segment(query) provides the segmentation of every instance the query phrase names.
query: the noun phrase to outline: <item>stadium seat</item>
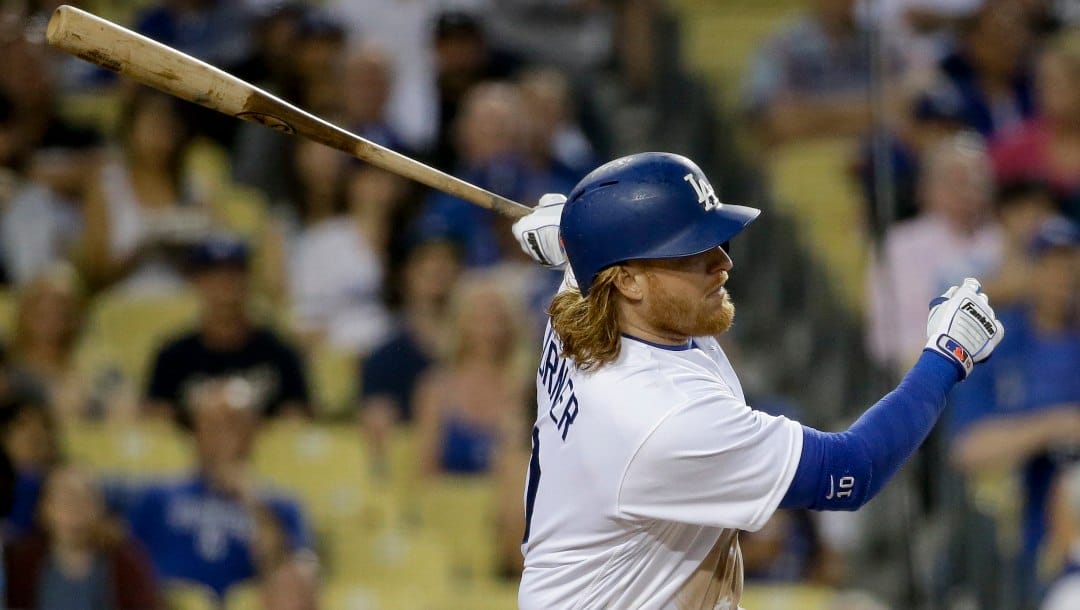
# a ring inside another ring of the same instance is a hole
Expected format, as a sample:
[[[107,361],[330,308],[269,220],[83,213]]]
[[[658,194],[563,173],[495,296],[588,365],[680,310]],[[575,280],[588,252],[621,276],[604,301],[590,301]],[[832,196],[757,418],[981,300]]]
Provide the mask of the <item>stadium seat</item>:
[[[262,606],[259,594],[258,586],[252,582],[246,582],[233,585],[226,592],[223,610],[262,610]]]
[[[868,250],[867,237],[862,229],[863,222],[860,198],[853,180],[848,177],[855,143],[844,137],[817,141],[793,143],[774,151],[771,157],[770,171],[778,202],[785,204],[811,243],[811,251],[818,253],[822,267],[830,273],[829,281],[854,305],[861,305],[864,298],[865,261]]]
[[[107,292],[96,297],[88,313],[86,330],[80,342],[77,358],[80,366],[90,379],[98,379],[103,372],[114,371],[139,392],[143,388],[154,356],[162,343],[191,326],[196,320],[198,307],[194,293],[183,291],[159,295],[134,295],[121,292]]]
[[[439,610],[456,610],[466,608],[470,610],[511,610],[517,607],[517,583],[479,583],[459,590],[452,590],[439,607]]]
[[[324,418],[343,419],[351,411],[357,397],[358,371],[358,361],[355,353],[325,345],[320,345],[313,352],[309,361],[312,384],[314,389],[317,415]]]
[[[205,586],[197,583],[185,581],[169,581],[164,584],[164,597],[169,610],[219,610],[218,598],[212,590]]]
[[[297,495],[303,502],[314,522],[329,527],[336,522],[358,519],[368,498],[370,469],[368,456],[364,450],[361,437],[355,426],[341,425],[319,425],[287,420],[271,423],[260,432],[254,451],[254,466],[257,474],[272,483]]]
[[[437,610],[439,601],[444,598],[440,593],[428,591],[419,586],[386,588],[377,589],[368,586],[345,583],[329,583],[324,589],[321,608],[325,610]]]
[[[751,610],[829,610],[835,607],[836,592],[827,588],[804,585],[761,585],[749,584],[745,589],[740,605]]]
[[[420,506],[421,532],[426,536],[442,542],[448,549],[451,574],[456,580],[471,581],[484,581],[494,576],[496,553],[495,486],[492,478],[442,476],[434,480],[424,481],[416,496],[416,500]]]
[[[180,474],[188,470],[192,462],[192,451],[188,440],[182,432],[169,422],[151,420],[125,424],[108,424],[81,422],[66,425],[62,431],[64,448],[69,458],[78,463],[84,464],[99,472],[114,476],[132,475],[136,476]]]
[[[331,580],[362,585],[382,594],[399,589],[421,588],[433,593],[446,593],[452,582],[448,549],[438,540],[421,533],[399,528],[388,528],[373,530],[357,526],[343,526],[332,531],[324,549],[326,570]]]

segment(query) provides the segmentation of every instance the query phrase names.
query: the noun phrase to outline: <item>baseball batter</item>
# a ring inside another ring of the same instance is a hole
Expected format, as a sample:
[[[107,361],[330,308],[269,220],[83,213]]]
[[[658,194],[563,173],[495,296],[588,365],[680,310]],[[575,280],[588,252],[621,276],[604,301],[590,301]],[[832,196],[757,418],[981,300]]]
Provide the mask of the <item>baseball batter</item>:
[[[759,529],[779,507],[853,511],[872,499],[926,437],[942,410],[947,392],[992,352],[1005,334],[975,279],[968,279],[931,303],[926,350],[897,388],[869,409],[844,433],[826,433],[748,407],[739,380],[715,338],[732,324],[735,309],[724,287],[733,265],[724,246],[758,216],[760,210],[720,202],[706,177],[691,160],[672,154],[646,153],[615,160],[587,175],[567,197],[547,194],[533,213],[517,222],[513,230],[526,252],[545,265],[570,267],[562,289],[553,299],[537,377],[538,414],[532,432],[532,453],[525,493],[526,527],[522,547],[526,562],[518,600],[522,609],[736,609],[742,592],[742,568],[737,531]]]

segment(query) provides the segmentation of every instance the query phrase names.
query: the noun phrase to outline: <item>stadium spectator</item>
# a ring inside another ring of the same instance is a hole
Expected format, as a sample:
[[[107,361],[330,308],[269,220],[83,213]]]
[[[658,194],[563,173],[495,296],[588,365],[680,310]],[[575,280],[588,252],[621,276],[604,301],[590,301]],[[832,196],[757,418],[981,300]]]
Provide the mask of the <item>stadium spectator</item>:
[[[370,43],[351,50],[345,60],[345,79],[343,100],[345,123],[358,135],[383,146],[399,152],[406,150],[404,142],[390,122],[387,113],[394,77],[391,60],[382,48]]]
[[[370,165],[352,164],[345,172],[347,213],[334,215],[308,225],[297,236],[291,249],[289,281],[293,313],[298,330],[314,343],[326,343],[364,356],[387,335],[390,325],[390,317],[380,298],[390,233],[390,218],[402,200],[407,188],[402,178]]]
[[[39,388],[57,416],[64,421],[99,414],[101,405],[95,404],[90,383],[77,368],[76,349],[83,325],[84,294],[73,269],[65,265],[59,265],[40,275],[21,289],[17,299],[10,348],[10,358],[13,369],[11,374],[21,377],[22,382]]]
[[[1008,332],[989,364],[954,389],[950,397],[951,460],[960,472],[970,475],[1015,468],[1022,479],[1024,491],[1021,546],[1017,563],[1020,589],[1027,605],[1036,601],[1035,568],[1039,551],[1045,541],[1047,500],[1056,473],[1080,455],[1080,332],[1077,297],[1080,292],[1080,228],[1059,216],[1043,223],[1031,245],[1035,260],[1024,300],[998,313]]]
[[[218,67],[229,70],[239,65],[250,56],[253,44],[251,31],[253,16],[246,2],[232,2],[224,0],[158,0],[142,10],[136,17],[136,29],[139,33],[189,54]]]
[[[448,324],[447,311],[451,293],[457,282],[461,267],[461,248],[448,237],[433,229],[417,228],[400,274],[401,303],[395,332],[362,361],[360,372],[360,410],[365,433],[376,455],[382,456],[390,432],[396,424],[409,424],[414,421],[416,385],[438,356],[440,338]]]
[[[821,538],[810,511],[796,511],[782,510],[776,512],[760,531],[740,533],[740,546],[742,550],[746,581],[768,583],[812,583],[826,585],[836,584],[835,557],[831,557]]]
[[[30,396],[16,396],[11,401],[0,408],[0,432],[5,453],[9,458],[15,474],[14,503],[3,525],[3,530],[0,534],[3,540],[10,541],[33,530],[36,517],[35,513],[44,481],[59,459],[60,451],[58,434],[54,420],[47,407]]]
[[[1074,220],[1080,222],[1080,30],[1071,30],[1063,33],[1049,42],[1038,59],[1035,84],[1039,105],[1038,113],[1015,130],[1004,133],[994,142],[991,151],[998,180],[1040,180],[1050,185],[1056,198],[1064,205]]]
[[[342,21],[349,36],[349,46],[354,49],[369,44],[377,45],[383,49],[392,62],[391,70],[393,77],[387,113],[388,122],[401,137],[409,150],[429,152],[433,148],[438,128],[438,97],[436,87],[432,30],[443,3],[431,2],[411,2],[403,3],[398,0],[329,0],[326,4]]]
[[[1034,91],[1029,59],[1033,38],[1030,24],[1020,3],[1007,0],[985,1],[975,13],[961,21],[956,45],[939,61],[934,81],[916,100],[916,113],[941,114],[961,117],[966,127],[977,131],[988,139],[1016,127],[1034,113]]]
[[[192,255],[193,280],[201,302],[198,326],[165,344],[154,358],[146,399],[148,412],[168,414],[182,422],[188,422],[194,395],[208,383],[226,378],[240,379],[250,393],[254,410],[264,416],[310,414],[310,400],[308,386],[300,356],[292,346],[269,328],[261,325],[254,319],[249,308],[249,259],[247,247],[241,242],[225,237],[217,237],[200,243]]]
[[[420,472],[427,477],[442,473],[459,474],[483,474],[492,472],[502,450],[523,438],[520,421],[525,414],[526,376],[522,368],[520,348],[524,330],[514,301],[491,277],[469,276],[462,279],[454,295],[444,351],[437,365],[430,369],[416,390],[416,415],[418,426]]]
[[[944,140],[928,153],[919,186],[921,212],[917,218],[896,225],[887,232],[877,261],[869,268],[869,349],[877,364],[893,371],[902,371],[916,359],[922,349],[927,302],[966,276],[979,276],[996,268],[1000,261],[1002,235],[992,216],[993,185],[989,159],[980,138],[969,133]]]
[[[1080,463],[1070,467],[1062,473],[1058,486],[1054,514],[1058,542],[1061,546],[1064,554],[1064,566],[1049,588],[1040,610],[1069,610],[1080,606]]]
[[[552,192],[567,193],[586,174],[598,165],[591,145],[576,120],[571,97],[570,82],[564,74],[552,68],[537,68],[525,72],[519,79],[522,96],[522,113],[531,118],[526,139],[526,149],[532,166],[550,172],[556,181],[565,183],[565,187],[557,188]]]
[[[1029,251],[1029,246],[1040,226],[1054,214],[1057,208],[1050,189],[1042,182],[1020,181],[1003,184],[997,192],[995,205],[999,224],[1002,230],[1002,250],[1000,266],[985,278],[982,289],[994,299],[996,306],[1010,305],[1022,299],[1027,291],[1033,269],[1033,261]]]
[[[298,23],[297,38],[292,60],[299,89],[297,101],[301,106],[319,116],[335,119],[340,118],[343,108],[344,76],[346,41],[346,34],[342,25],[330,14],[315,8],[309,8]]]
[[[345,170],[348,159],[336,150],[308,140],[293,142],[289,175],[290,189],[287,202],[278,202],[278,214],[284,219],[286,235],[291,238],[302,229],[345,212],[347,205],[345,194]]]
[[[289,0],[280,2],[276,1],[252,7],[254,18],[252,24],[252,51],[243,63],[236,67],[234,73],[248,82],[256,83],[263,88],[287,99],[296,99],[295,69],[293,55],[298,39],[299,25],[308,7],[300,0]]]
[[[269,579],[274,572],[296,565],[308,567],[313,560],[312,545],[305,518],[299,505],[291,498],[262,491],[251,470],[251,452],[261,419],[252,389],[240,378],[217,380],[203,384],[192,399],[192,430],[197,464],[190,476],[178,482],[153,484],[129,491],[123,511],[134,534],[148,550],[157,573],[163,581],[184,580],[204,584],[221,597],[231,585],[258,576]],[[276,542],[273,537],[280,534],[283,539]],[[280,546],[285,549],[283,555],[277,554]]]
[[[13,161],[10,166],[22,172],[28,179],[48,187],[60,196],[77,200],[92,177],[100,160],[102,136],[94,129],[79,125],[63,117],[60,112],[62,100],[58,95],[50,52],[43,40],[24,31],[21,20],[10,21],[0,18],[0,94],[12,103],[13,110],[12,137]]]
[[[12,101],[0,91],[0,204],[0,255],[4,274],[13,285],[21,285],[38,275],[51,264],[71,257],[82,230],[82,214],[77,201],[63,195],[46,183],[35,181],[29,175],[26,157],[18,148],[19,119]]]
[[[870,124],[871,112],[869,95],[872,72],[872,55],[868,51],[868,31],[855,17],[854,0],[814,0],[802,15],[769,38],[757,51],[750,65],[744,84],[744,109],[759,131],[764,141],[773,144],[824,136],[851,136],[864,133]],[[900,73],[899,57],[895,49],[886,43],[886,77],[891,79]]]
[[[209,216],[186,179],[183,163],[191,135],[187,124],[177,112],[177,102],[166,95],[140,88],[128,102],[121,119],[119,149],[102,167],[86,195],[84,233],[81,241],[79,261],[87,281],[95,289],[113,285],[125,290],[145,292],[176,290],[184,285],[178,256],[191,241],[202,236],[209,227]]]
[[[223,0],[157,0],[144,8],[135,16],[135,28],[139,33],[189,54],[219,68],[232,72],[250,61],[255,52],[253,31],[255,16],[246,3]],[[238,123],[229,117],[192,104],[186,104],[177,109],[184,123],[197,134],[209,137],[226,148],[232,146],[238,129]]]
[[[612,2],[591,0],[550,2],[542,0],[485,0],[483,10],[486,17],[485,23],[493,47],[504,50],[514,56],[526,58],[532,63],[540,65],[553,65],[577,76],[585,77],[601,68],[611,59],[615,13]]]
[[[481,18],[467,11],[449,10],[438,15],[434,26],[433,41],[439,124],[433,163],[446,171],[453,171],[462,166],[475,164],[476,159],[461,149],[459,114],[464,114],[474,87],[485,81],[504,80],[511,76],[516,66],[514,60],[490,48]],[[519,107],[519,101],[515,100],[514,110]]]
[[[454,174],[467,181],[516,201],[531,202],[538,200],[542,194],[566,189],[565,180],[559,180],[553,173],[533,167],[528,163],[526,144],[531,118],[521,113],[522,99],[520,88],[510,82],[485,82],[470,89],[463,104],[454,129],[460,164]],[[521,259],[522,255],[519,247],[508,239],[510,221],[489,211],[444,193],[434,193],[425,203],[422,221],[447,226],[465,246],[465,263],[469,266],[490,266],[508,259]]]
[[[294,55],[299,39],[300,24],[307,10],[306,6],[298,1],[271,5],[257,21],[255,29],[256,51],[240,72],[250,80],[286,100],[299,100],[301,88]],[[277,203],[288,198],[292,144],[292,138],[259,124],[244,122],[236,125],[237,133],[234,143],[229,149],[233,179],[238,183],[256,188],[271,202]]]
[[[51,473],[44,485],[39,508],[40,532],[31,533],[7,548],[5,560],[6,607],[24,610],[82,609],[91,610],[156,610],[163,607],[149,558],[106,514],[102,494],[91,474],[75,466],[60,466]]]

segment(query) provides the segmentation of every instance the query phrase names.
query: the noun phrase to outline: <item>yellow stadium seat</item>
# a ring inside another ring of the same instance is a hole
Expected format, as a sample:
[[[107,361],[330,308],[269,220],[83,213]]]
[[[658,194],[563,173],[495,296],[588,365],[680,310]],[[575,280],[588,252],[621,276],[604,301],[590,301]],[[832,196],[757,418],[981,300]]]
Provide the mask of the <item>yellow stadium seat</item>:
[[[310,370],[318,415],[326,417],[340,417],[347,414],[354,404],[357,394],[358,376],[358,360],[356,354],[346,350],[336,349],[327,345],[321,345],[313,351],[310,361]]]
[[[159,421],[146,421],[137,423],[119,424],[107,424],[83,422],[73,422],[63,428],[63,438],[65,450],[69,457],[98,471],[113,475],[178,475],[188,470],[192,463],[192,448],[186,435],[169,422]]]
[[[422,588],[433,593],[447,591],[451,584],[449,553],[439,540],[403,528],[386,528],[374,530],[356,526],[337,527],[330,532],[325,551],[325,567],[328,575],[333,581],[361,584],[381,593],[398,589]]]
[[[15,324],[16,296],[14,292],[9,290],[0,290],[0,335],[6,343],[10,343]]]
[[[270,424],[259,433],[254,452],[254,467],[258,475],[276,485],[297,495],[304,503],[314,522],[330,524],[337,521],[358,519],[365,504],[369,499],[369,461],[362,445],[362,439],[355,426],[339,425],[334,426],[318,425],[294,421],[279,421]]]
[[[386,462],[380,474],[385,478],[392,491],[405,510],[412,511],[412,515],[406,516],[410,522],[419,519],[416,497],[418,482],[418,438],[415,430],[409,426],[398,426],[391,437],[385,458]]]
[[[786,206],[810,241],[810,250],[821,259],[819,263],[828,271],[833,284],[852,305],[861,306],[864,294],[865,265],[868,253],[868,237],[863,230],[863,207],[855,183],[848,176],[855,143],[848,138],[832,138],[813,141],[792,143],[773,151],[770,156],[770,172],[778,203]]]
[[[324,588],[321,609],[326,610],[441,610],[445,598],[445,592],[428,590],[421,586],[374,586],[350,583],[331,582]]]
[[[436,479],[422,482],[422,487],[417,491],[416,500],[420,508],[421,533],[440,542],[448,549],[451,575],[457,580],[467,582],[488,580],[494,575],[496,559],[496,506],[495,485],[492,479],[485,477],[463,477],[441,476]]]
[[[247,582],[233,585],[228,590],[225,597],[224,610],[262,610],[262,606],[258,586],[254,583]]]
[[[73,123],[94,128],[105,134],[113,133],[119,122],[123,108],[123,101],[119,91],[115,89],[109,90],[100,89],[91,91],[78,93],[66,93],[58,98],[59,106],[58,111],[61,116]]]
[[[198,308],[197,300],[193,292],[184,291],[152,296],[125,294],[121,292],[108,292],[97,296],[89,312],[86,331],[80,342],[78,358],[79,366],[94,380],[105,370],[114,369],[122,375],[124,380],[139,391],[143,388],[152,360],[160,346],[171,337],[193,326],[197,318]]]
[[[834,607],[836,592],[832,589],[807,585],[752,585],[746,586],[740,605],[748,610],[788,610],[792,609],[807,610],[829,610]]]
[[[169,581],[164,584],[164,597],[169,610],[219,610],[218,598],[212,590],[201,584],[185,581]]]
[[[441,606],[441,610],[454,610],[464,608],[472,610],[513,610],[517,608],[517,583],[481,583],[458,590],[452,590]]]

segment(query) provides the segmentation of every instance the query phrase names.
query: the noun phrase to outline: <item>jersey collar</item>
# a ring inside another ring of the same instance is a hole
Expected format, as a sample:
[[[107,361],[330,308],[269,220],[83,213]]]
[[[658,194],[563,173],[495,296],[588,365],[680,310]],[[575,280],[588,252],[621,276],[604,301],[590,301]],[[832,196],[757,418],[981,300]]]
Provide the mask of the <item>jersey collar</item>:
[[[693,346],[693,340],[689,339],[685,344],[679,345],[668,345],[660,344],[645,340],[625,333],[621,333],[621,336],[646,345],[668,351],[685,351],[691,349]]]

